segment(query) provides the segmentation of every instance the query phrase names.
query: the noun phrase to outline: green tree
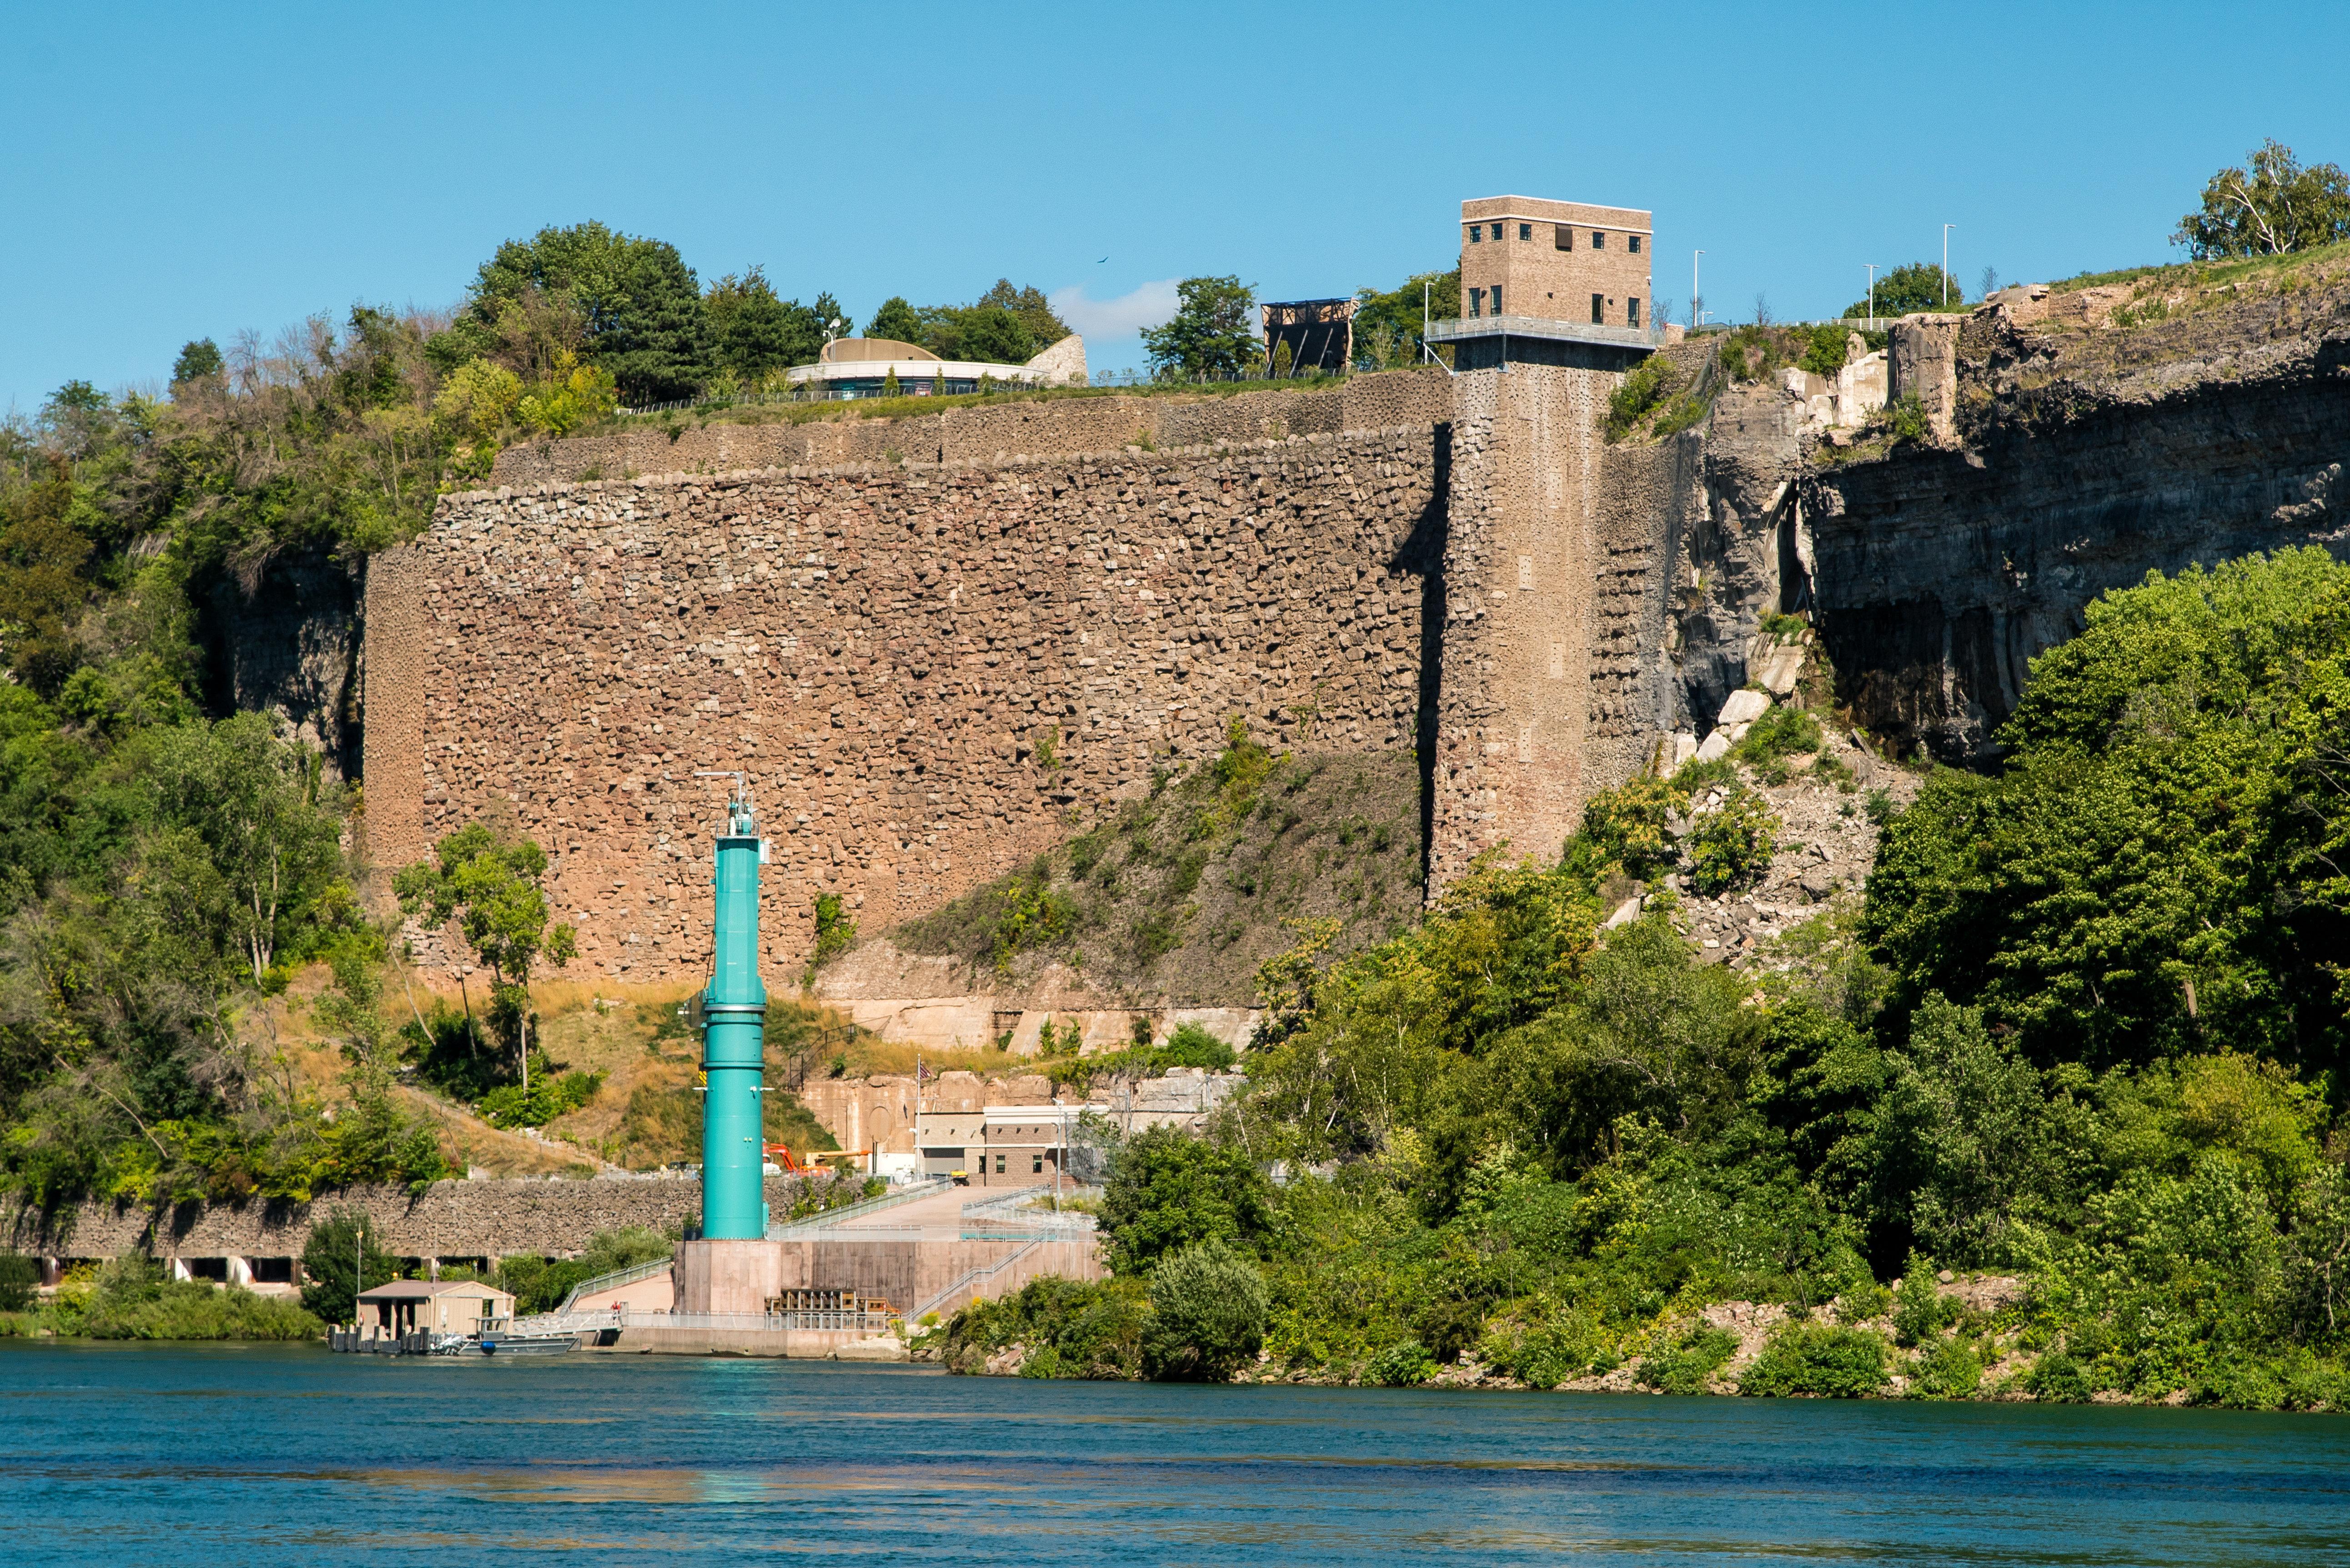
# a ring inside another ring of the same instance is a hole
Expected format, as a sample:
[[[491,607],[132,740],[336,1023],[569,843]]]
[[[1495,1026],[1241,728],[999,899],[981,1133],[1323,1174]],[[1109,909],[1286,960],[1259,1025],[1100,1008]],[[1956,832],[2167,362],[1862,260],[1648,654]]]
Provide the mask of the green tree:
[[[190,341],[184,345],[176,358],[170,379],[174,387],[192,381],[220,377],[224,373],[224,362],[218,348],[212,338],[207,337]]]
[[[2248,155],[2248,166],[2223,167],[2206,182],[2199,208],[2183,215],[2170,243],[2188,246],[2195,260],[2282,254],[2315,248],[2350,239],[2350,175],[2332,161],[2304,167],[2292,150],[2272,138]]]
[[[280,950],[339,880],[341,863],[338,816],[321,793],[310,755],[276,739],[267,714],[242,713],[209,726],[200,722],[155,732],[141,749],[161,818],[197,836],[228,899],[224,937],[244,960],[253,984],[262,985]]]
[[[505,301],[520,301],[534,291],[569,303],[582,315],[589,359],[612,376],[622,397],[635,404],[691,396],[709,372],[709,322],[697,280],[674,246],[664,242],[620,234],[593,221],[567,228],[548,227],[528,240],[504,242],[478,271],[467,312],[477,327],[495,322]]]
[[[561,967],[577,954],[577,929],[568,924],[551,924],[544,878],[549,863],[543,848],[528,838],[504,838],[478,822],[437,841],[434,860],[411,864],[396,876],[393,888],[404,912],[437,926],[455,919],[467,943],[493,975],[493,1007],[515,1046],[522,1078],[527,1085],[530,1012],[529,982],[534,970],[541,961]]]
[[[972,304],[972,309],[1002,309],[1012,316],[1038,351],[1071,335],[1071,330],[1053,309],[1045,294],[1033,286],[1014,286],[1006,279],[1002,278]]]
[[[2157,578],[2090,605],[2084,634],[2038,657],[2017,711],[1999,733],[2010,753],[1995,776],[1938,774],[1887,829],[1870,882],[1865,930],[1894,971],[1897,1014],[1936,991],[2009,1030],[2035,1062],[2081,1061],[2095,1068],[2226,1045],[2326,1072],[2342,1065],[2346,1012],[2336,956],[2350,947],[2350,827],[2335,714],[2350,704],[2350,569],[2314,547]]]
[[[879,307],[865,332],[866,337],[886,339],[920,345],[923,325],[920,317],[905,297],[893,296]]]
[[[1100,1213],[1113,1267],[1122,1273],[1138,1273],[1171,1251],[1211,1238],[1248,1244],[1263,1233],[1269,1220],[1268,1188],[1263,1176],[1245,1155],[1164,1126],[1145,1130],[1123,1143],[1113,1158]]]
[[[1450,320],[1461,316],[1461,275],[1457,266],[1448,271],[1412,275],[1399,288],[1384,292],[1367,286],[1355,292],[1358,308],[1354,324],[1355,365],[1363,369],[1399,369],[1423,362],[1420,346],[1424,309],[1429,319]]]
[[[744,384],[754,385],[770,371],[816,362],[825,343],[824,325],[815,309],[778,298],[759,267],[754,266],[739,278],[730,274],[712,285],[703,301],[712,328],[712,361],[721,369],[733,372]]]
[[[46,474],[0,498],[0,632],[5,632],[10,667],[18,680],[54,698],[80,659],[72,637],[73,627],[91,591],[88,569],[96,545],[88,529],[98,520],[88,487],[76,483],[69,465],[53,461]]]
[[[1039,348],[1018,316],[999,306],[976,306],[958,313],[958,350],[954,358],[984,363],[1021,365],[1035,356]]]
[[[1185,278],[1178,286],[1179,306],[1176,316],[1163,326],[1145,329],[1141,337],[1155,373],[1174,379],[1234,376],[1255,368],[1263,359],[1263,348],[1254,306],[1253,286],[1243,284],[1236,275]]]
[[[1269,1304],[1263,1276],[1255,1262],[1234,1250],[1225,1240],[1211,1237],[1164,1256],[1150,1271],[1149,1310],[1141,1332],[1141,1354],[1144,1375],[1158,1380],[1226,1382],[1242,1365],[1253,1358],[1263,1345]]]
[[[1887,1054],[1890,1082],[1877,1111],[1874,1130],[1878,1236],[1873,1250],[1880,1259],[1898,1259],[1914,1244],[1942,1262],[1963,1266],[2012,1262],[2008,1235],[2022,1202],[2050,1189],[2058,1174],[2053,1167],[2046,1108],[2037,1072],[1990,1036],[1981,1013],[1930,994],[1912,1018],[1907,1048]]]
[[[311,1228],[301,1259],[306,1282],[301,1292],[303,1307],[330,1325],[352,1324],[357,1295],[399,1278],[398,1261],[380,1250],[375,1223],[360,1210],[346,1209]]]
[[[1873,312],[1879,317],[1956,308],[1965,304],[1965,295],[1954,275],[1947,275],[1938,263],[1918,262],[1898,266],[1877,276],[1873,292]],[[1872,296],[1865,295],[1842,312],[1845,318],[1865,318],[1872,313]]]

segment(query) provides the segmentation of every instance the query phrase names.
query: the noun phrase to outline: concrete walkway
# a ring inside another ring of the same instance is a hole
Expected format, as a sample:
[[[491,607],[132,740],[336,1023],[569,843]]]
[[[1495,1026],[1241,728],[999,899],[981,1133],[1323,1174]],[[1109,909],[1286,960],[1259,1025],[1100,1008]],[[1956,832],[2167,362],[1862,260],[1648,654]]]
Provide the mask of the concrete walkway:
[[[888,1209],[848,1219],[825,1228],[826,1233],[841,1240],[856,1240],[860,1232],[887,1232],[898,1237],[919,1231],[920,1241],[959,1241],[963,1224],[963,1205],[985,1198],[1011,1199],[1018,1193],[1050,1192],[1050,1182],[1026,1189],[952,1187]]]

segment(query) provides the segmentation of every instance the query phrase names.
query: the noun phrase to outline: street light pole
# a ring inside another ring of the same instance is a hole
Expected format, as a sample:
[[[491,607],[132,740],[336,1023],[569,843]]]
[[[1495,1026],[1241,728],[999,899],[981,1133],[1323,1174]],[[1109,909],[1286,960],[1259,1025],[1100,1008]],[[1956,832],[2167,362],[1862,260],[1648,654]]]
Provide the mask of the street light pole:
[[[1867,310],[1868,330],[1875,331],[1874,314],[1874,272],[1878,268],[1878,264],[1864,264],[1867,270]]]
[[[1943,253],[1942,259],[1942,303],[1946,308],[1949,302],[1950,281],[1949,262],[1949,233],[1956,224],[1945,223],[1942,226]]]
[[[1693,251],[1692,270],[1691,329],[1701,324],[1700,277],[1700,259],[1706,253],[1701,249]]]

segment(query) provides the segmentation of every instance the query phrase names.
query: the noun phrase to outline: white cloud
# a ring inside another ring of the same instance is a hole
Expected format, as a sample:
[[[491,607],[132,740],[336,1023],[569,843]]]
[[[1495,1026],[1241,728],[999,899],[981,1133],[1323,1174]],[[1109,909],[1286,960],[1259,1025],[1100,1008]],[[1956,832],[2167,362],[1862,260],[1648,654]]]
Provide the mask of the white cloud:
[[[1108,340],[1133,336],[1144,328],[1162,325],[1173,317],[1180,306],[1176,278],[1144,283],[1128,294],[1110,300],[1089,299],[1081,285],[1054,290],[1048,296],[1054,311],[1076,331],[1088,339]]]

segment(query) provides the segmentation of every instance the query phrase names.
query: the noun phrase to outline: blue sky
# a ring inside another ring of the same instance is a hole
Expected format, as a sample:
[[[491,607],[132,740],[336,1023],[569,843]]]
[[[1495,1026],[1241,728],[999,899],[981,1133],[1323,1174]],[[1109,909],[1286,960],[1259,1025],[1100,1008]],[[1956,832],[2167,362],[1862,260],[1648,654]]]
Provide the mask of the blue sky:
[[[2272,134],[2312,159],[2350,162],[2350,102],[2339,87],[2350,9],[2336,5],[1888,5],[1066,6],[520,5],[78,7],[6,0],[1,39],[0,404],[28,413],[69,377],[115,388],[160,381],[182,340],[279,328],[356,303],[448,306],[499,240],[589,218],[674,242],[704,279],[758,262],[787,296],[833,290],[861,320],[892,293],[923,303],[967,301],[1001,275],[1073,296],[1097,370],[1140,363],[1135,327],[1185,275],[1236,273],[1270,298],[1336,295],[1451,263],[1460,199],[1512,192],[1655,209],[1659,296],[1686,309],[1690,251],[1703,246],[1709,306],[1744,318],[1761,292],[1780,318],[1834,314],[1861,291],[1864,265],[1932,258],[1950,221],[1952,269],[1971,290],[1984,265],[2012,282],[2173,257],[2166,238],[2210,171]]]

